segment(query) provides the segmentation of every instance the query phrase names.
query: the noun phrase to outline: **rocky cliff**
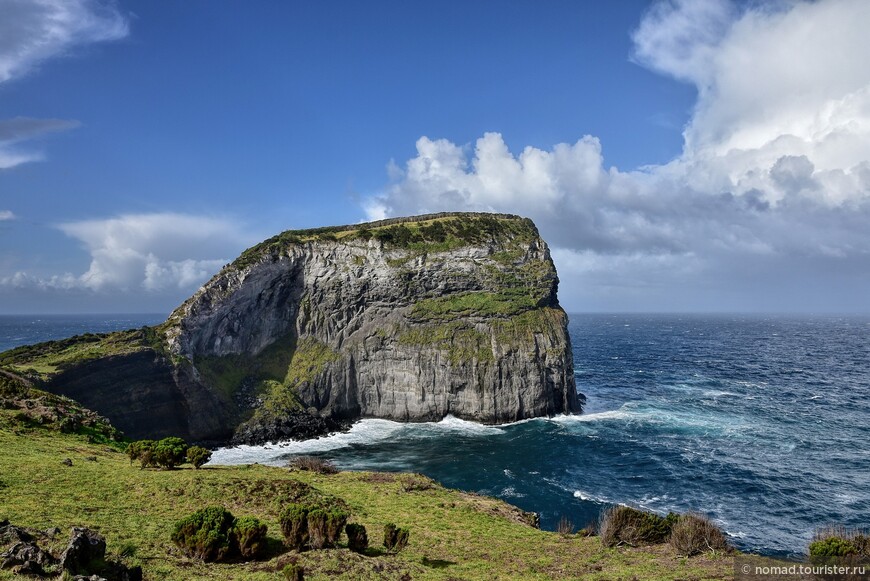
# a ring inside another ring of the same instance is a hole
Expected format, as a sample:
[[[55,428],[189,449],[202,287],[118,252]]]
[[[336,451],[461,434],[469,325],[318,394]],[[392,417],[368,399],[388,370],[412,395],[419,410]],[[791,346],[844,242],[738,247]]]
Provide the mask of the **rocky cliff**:
[[[225,439],[234,433],[238,442],[268,440],[306,430],[328,429],[340,421],[369,416],[410,422],[437,420],[448,414],[483,423],[501,423],[532,417],[580,411],[565,315],[557,300],[557,277],[547,246],[530,220],[504,214],[439,214],[349,226],[285,232],[250,249],[216,275],[157,328],[142,330],[139,338],[122,340],[115,334],[94,339],[87,356],[57,355],[59,348],[37,350],[40,355],[9,352],[0,356],[0,363],[38,374],[48,389],[69,394],[109,417],[118,427],[134,435],[182,434],[194,439]],[[115,345],[108,352],[100,343]]]

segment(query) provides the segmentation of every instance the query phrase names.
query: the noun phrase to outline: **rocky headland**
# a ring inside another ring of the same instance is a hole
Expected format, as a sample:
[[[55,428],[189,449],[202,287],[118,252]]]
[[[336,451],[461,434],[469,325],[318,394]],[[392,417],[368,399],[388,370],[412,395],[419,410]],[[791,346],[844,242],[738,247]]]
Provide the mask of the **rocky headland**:
[[[446,213],[336,227],[284,232],[251,248],[218,273],[159,326],[102,335],[88,335],[19,348],[0,354],[0,366],[45,390],[68,396],[104,415],[132,438],[177,435],[192,440],[250,443],[315,436],[343,427],[356,418],[372,417],[404,421],[436,421],[448,415],[484,423],[501,423],[582,410],[575,386],[567,318],[557,299],[558,278],[547,246],[530,220],[513,215]]]

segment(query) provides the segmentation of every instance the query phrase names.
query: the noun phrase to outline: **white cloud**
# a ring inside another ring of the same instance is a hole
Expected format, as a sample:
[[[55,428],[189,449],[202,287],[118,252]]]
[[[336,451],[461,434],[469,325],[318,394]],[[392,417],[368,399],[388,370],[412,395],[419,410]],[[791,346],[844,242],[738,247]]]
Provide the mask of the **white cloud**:
[[[242,233],[237,225],[224,219],[168,213],[125,215],[108,219],[75,222],[58,225],[59,229],[82,244],[92,258],[88,270],[78,276],[70,273],[45,278],[22,272],[0,279],[0,285],[17,289],[86,290],[100,292],[140,292],[177,294],[181,291],[187,293],[195,289],[228,262],[227,257],[235,256],[251,242],[250,237]]]
[[[94,0],[2,0],[2,10],[3,16],[0,20],[0,83],[22,75],[47,59],[66,54],[77,45],[121,39],[128,34],[128,21],[118,10],[114,2],[101,3]]]
[[[808,287],[825,278],[855,285],[854,297],[870,291],[866,262],[870,256],[870,98],[870,62],[866,58],[866,30],[870,29],[870,4],[862,0],[833,0],[737,5],[721,0],[674,0],[655,3],[634,34],[636,62],[697,86],[699,99],[684,133],[684,152],[668,164],[625,173],[606,166],[598,139],[587,135],[573,144],[558,144],[547,151],[529,147],[513,155],[497,132],[485,134],[470,150],[445,140],[418,139],[416,156],[403,167],[391,164],[391,186],[366,202],[371,218],[441,210],[496,210],[532,216],[551,243],[565,286],[606,288],[611,296],[634,300],[641,286],[664,297],[706,292],[714,281],[723,288],[741,288],[745,296],[771,289],[787,278]]]
[[[16,219],[15,215],[12,211],[8,210],[4,210],[0,211],[0,221],[7,221]]]
[[[129,34],[127,19],[120,14],[114,2],[101,3],[95,0],[0,0],[0,84],[24,75],[46,60],[65,55],[77,46],[103,41],[117,40]],[[79,122],[54,119],[17,118],[0,121],[0,170],[14,167],[24,163],[43,160],[42,152],[20,147],[19,143],[39,137],[50,132],[66,130],[77,126]]]
[[[23,163],[42,160],[43,156],[41,152],[24,150],[19,147],[18,143],[35,139],[50,133],[68,130],[79,126],[78,121],[55,119],[40,119],[17,117],[12,119],[0,120],[0,170],[14,167]]]

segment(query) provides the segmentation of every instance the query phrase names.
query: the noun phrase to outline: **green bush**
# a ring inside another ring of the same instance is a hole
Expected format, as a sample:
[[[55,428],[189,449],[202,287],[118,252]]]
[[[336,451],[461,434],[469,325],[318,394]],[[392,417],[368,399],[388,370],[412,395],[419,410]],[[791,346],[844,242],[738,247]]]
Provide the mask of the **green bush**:
[[[168,437],[156,442],[153,447],[153,461],[158,465],[167,469],[171,469],[183,464],[186,460],[186,454],[189,447],[183,439],[176,437]]]
[[[279,518],[286,545],[291,548],[301,552],[307,548],[318,549],[331,547],[335,546],[350,515],[344,508],[335,506],[326,506],[320,503],[294,503],[287,506],[281,513]]]
[[[308,514],[311,506],[299,503],[295,503],[287,506],[281,513],[279,518],[282,531],[287,546],[298,551],[302,551],[307,546],[309,538],[308,527]]]
[[[236,519],[232,532],[233,538],[238,547],[239,552],[243,559],[256,559],[264,557],[267,552],[267,526],[256,518],[251,516],[246,516]]]
[[[231,557],[237,547],[233,540],[232,530],[236,520],[231,513],[219,506],[212,506],[198,511],[176,523],[170,539],[189,556],[206,561],[224,561]]]
[[[394,524],[391,523],[384,526],[384,539],[383,543],[388,552],[399,552],[408,544],[409,536],[409,530],[405,528],[399,528]]]
[[[624,544],[634,546],[662,543],[668,539],[671,533],[671,528],[678,518],[676,514],[670,513],[665,517],[661,517],[652,513],[642,511],[626,506],[615,506],[603,511],[599,524],[599,533],[604,546],[611,547]]]
[[[837,525],[832,525],[817,530],[809,547],[810,561],[817,564],[826,563],[833,561],[842,564],[865,564],[870,563],[870,537],[863,530]]]
[[[809,547],[810,556],[812,560],[834,557],[843,557],[858,554],[858,549],[852,541],[843,538],[837,537],[829,537],[829,538],[812,542]]]
[[[681,555],[691,556],[708,551],[716,551],[728,549],[727,541],[721,530],[717,527],[704,515],[692,513],[687,513],[679,517],[672,527],[668,543]]]
[[[140,440],[129,443],[126,450],[131,465],[136,460],[140,460],[141,468],[144,468],[151,465],[153,458],[153,450],[155,443],[153,440]]]
[[[199,469],[203,465],[207,463],[211,458],[212,452],[205,448],[198,446],[191,446],[187,449],[186,456],[187,462],[193,465],[195,469]]]
[[[352,523],[346,525],[345,530],[348,540],[348,548],[355,552],[362,553],[367,549],[368,545],[367,531],[362,524]]]
[[[349,516],[347,512],[339,508],[333,508],[317,507],[309,511],[307,517],[307,525],[309,537],[309,544],[312,549],[321,549],[335,546],[339,538]]]

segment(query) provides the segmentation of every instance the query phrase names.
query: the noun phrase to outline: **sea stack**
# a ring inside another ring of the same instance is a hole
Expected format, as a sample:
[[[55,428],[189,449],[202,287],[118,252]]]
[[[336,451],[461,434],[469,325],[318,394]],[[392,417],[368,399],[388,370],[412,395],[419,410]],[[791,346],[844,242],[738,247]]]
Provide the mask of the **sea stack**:
[[[196,440],[228,440],[250,443],[319,434],[347,419],[380,418],[402,421],[436,421],[448,415],[488,424],[580,411],[566,317],[557,300],[558,278],[547,246],[530,219],[505,214],[443,213],[345,226],[283,232],[251,248],[219,272],[159,326],[128,334],[129,347],[60,367],[36,377],[48,390],[69,395],[110,418],[114,424],[134,437],[179,435]],[[27,357],[11,357],[18,349],[0,356],[0,361],[20,371],[27,369]],[[92,344],[118,344],[118,334],[109,334]]]

